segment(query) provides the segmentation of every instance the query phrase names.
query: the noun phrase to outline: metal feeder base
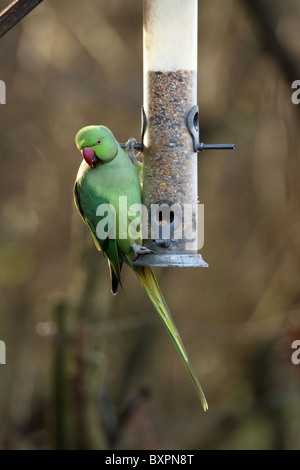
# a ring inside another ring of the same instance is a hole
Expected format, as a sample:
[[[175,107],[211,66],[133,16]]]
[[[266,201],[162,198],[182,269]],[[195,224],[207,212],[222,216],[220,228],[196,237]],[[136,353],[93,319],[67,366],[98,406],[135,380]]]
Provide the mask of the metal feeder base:
[[[208,267],[209,265],[205,262],[200,254],[148,254],[146,255],[139,255],[137,259],[134,261],[133,266],[139,266],[162,267]]]

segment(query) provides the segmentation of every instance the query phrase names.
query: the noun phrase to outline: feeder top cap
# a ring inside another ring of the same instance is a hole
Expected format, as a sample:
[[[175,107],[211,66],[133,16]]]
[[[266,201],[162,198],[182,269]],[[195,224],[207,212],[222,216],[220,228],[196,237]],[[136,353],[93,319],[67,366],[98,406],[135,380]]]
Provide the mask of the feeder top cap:
[[[198,0],[144,0],[144,66],[146,71],[152,71],[197,70],[197,50]]]

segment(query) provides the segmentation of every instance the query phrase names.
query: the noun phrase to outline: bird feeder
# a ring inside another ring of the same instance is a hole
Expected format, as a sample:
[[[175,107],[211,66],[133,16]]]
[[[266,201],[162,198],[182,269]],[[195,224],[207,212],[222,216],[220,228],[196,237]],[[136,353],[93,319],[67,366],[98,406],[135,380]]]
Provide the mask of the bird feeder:
[[[142,243],[154,253],[139,256],[134,264],[141,266],[155,266],[204,267],[208,266],[198,252],[198,243],[199,223],[203,223],[203,217],[199,217],[197,169],[199,151],[215,148],[233,148],[233,145],[206,145],[199,142],[198,110],[197,101],[197,40],[198,21],[197,0],[144,0],[143,25],[144,29],[143,36],[144,72],[142,141],[140,147],[143,152],[144,161],[143,170],[143,202],[148,211],[148,236]]]

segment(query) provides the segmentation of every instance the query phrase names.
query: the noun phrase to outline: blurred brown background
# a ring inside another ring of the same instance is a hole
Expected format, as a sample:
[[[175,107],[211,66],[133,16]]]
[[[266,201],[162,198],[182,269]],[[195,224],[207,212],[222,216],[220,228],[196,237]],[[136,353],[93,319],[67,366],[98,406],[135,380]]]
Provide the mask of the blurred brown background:
[[[97,251],[74,206],[72,188],[81,159],[73,141],[76,133],[84,124],[103,123],[112,129],[120,143],[133,136],[140,140],[140,108],[142,104],[142,0],[46,0],[0,40],[0,79],[7,83],[7,105],[0,105],[0,315],[0,339],[6,342],[8,364],[0,366],[0,449],[300,449],[300,367],[291,363],[292,341],[300,338],[300,185],[299,135],[300,107],[291,102],[293,76],[300,68],[300,5],[298,0],[270,0],[265,2],[279,44],[288,56],[292,71],[281,61],[274,40],[268,50],[258,22],[243,1],[199,1],[199,48],[198,99],[202,140],[208,143],[235,142],[235,152],[203,152],[199,161],[199,198],[205,205],[205,244],[201,254],[211,267],[207,269],[177,269],[155,270],[162,288],[208,400],[210,410],[204,414],[192,384],[167,333],[133,274],[124,268],[124,289],[114,298],[110,293],[107,263]],[[0,0],[0,11],[9,0]]]

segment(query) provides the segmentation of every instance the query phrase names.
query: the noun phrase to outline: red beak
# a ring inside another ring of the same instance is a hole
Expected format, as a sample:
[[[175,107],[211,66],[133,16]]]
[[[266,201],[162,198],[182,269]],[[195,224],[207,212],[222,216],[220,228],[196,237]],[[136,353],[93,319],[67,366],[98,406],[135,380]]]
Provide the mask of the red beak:
[[[92,148],[86,147],[81,150],[82,155],[86,162],[89,166],[94,167],[96,162],[98,161],[98,159],[95,154],[95,152]]]

